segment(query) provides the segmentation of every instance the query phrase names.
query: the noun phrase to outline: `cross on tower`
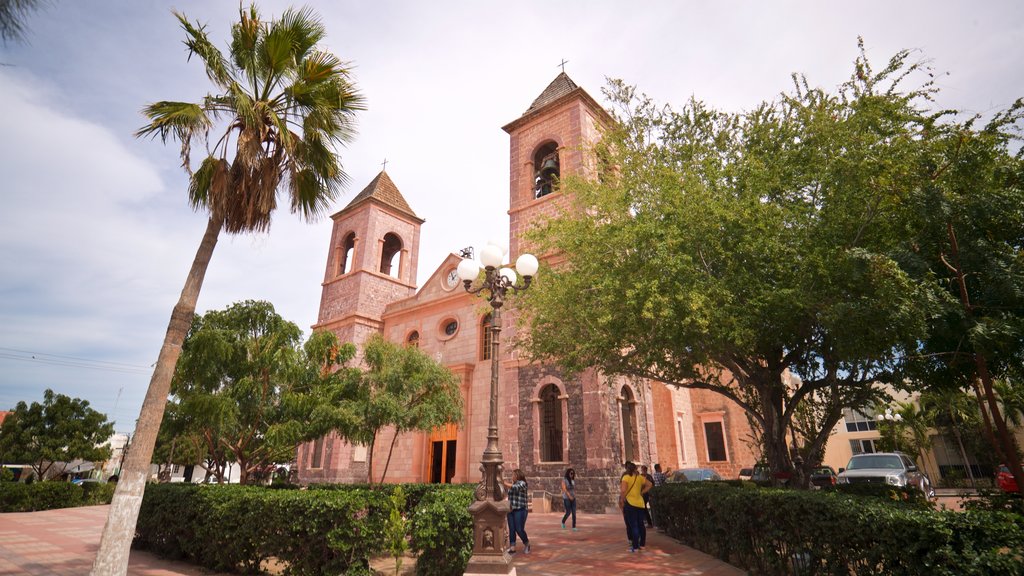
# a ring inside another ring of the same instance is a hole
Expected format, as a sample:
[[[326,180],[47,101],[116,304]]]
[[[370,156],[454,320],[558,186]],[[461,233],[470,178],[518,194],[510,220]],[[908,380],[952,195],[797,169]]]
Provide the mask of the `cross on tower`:
[[[382,171],[386,170],[387,159],[385,158],[383,162],[382,163],[382,167],[383,165]]]
[[[561,67],[563,74],[565,70],[564,69],[565,65],[568,61],[563,58],[561,61],[562,62],[558,65]]]

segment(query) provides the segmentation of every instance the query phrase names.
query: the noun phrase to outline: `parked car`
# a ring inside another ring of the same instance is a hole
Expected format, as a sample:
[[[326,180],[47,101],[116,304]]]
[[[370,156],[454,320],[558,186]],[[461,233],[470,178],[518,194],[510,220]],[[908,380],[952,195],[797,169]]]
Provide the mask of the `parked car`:
[[[873,453],[854,455],[849,461],[846,468],[841,470],[836,479],[837,484],[871,483],[884,484],[900,487],[918,488],[928,498],[934,497],[934,491],[927,475],[920,471],[911,458],[905,454],[898,452],[889,453]]]
[[[822,488],[831,487],[836,484],[837,473],[829,466],[820,466],[813,469],[810,475],[810,484],[815,487]]]
[[[688,468],[673,471],[666,480],[671,483],[675,483],[693,481],[721,481],[722,478],[715,470],[707,468]]]
[[[771,478],[771,474],[770,467],[765,463],[757,463],[753,468],[751,480],[755,482],[768,482]]]
[[[738,475],[738,480],[746,480],[748,481],[752,479],[753,473],[753,468],[742,468]]]
[[[1020,490],[1014,477],[1007,466],[1005,464],[1001,464],[998,469],[996,479],[998,487],[1004,492],[1011,493],[1018,493]]]

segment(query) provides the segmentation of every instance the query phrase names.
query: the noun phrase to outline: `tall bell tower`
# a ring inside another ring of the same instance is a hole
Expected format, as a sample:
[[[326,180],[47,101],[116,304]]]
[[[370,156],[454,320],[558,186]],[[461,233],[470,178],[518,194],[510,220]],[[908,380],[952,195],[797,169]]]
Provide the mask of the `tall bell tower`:
[[[562,71],[534,101],[522,116],[502,128],[510,135],[510,257],[513,262],[520,253],[530,251],[523,243],[523,236],[531,224],[548,216],[553,216],[570,206],[558,186],[559,179],[568,175],[589,177],[594,175],[596,164],[593,159],[592,148],[601,136],[601,125],[610,125],[614,120],[588,93],[578,86],[566,73]]]

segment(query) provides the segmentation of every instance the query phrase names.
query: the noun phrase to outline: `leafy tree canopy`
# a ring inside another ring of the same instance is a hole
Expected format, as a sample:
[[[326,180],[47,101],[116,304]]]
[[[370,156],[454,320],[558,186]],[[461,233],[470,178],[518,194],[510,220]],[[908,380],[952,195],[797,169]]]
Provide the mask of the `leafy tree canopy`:
[[[747,112],[727,114],[693,98],[678,109],[659,105],[617,80],[606,91],[618,120],[596,149],[596,179],[566,178],[562,188],[575,196],[576,210],[545,223],[533,237],[542,248],[565,258],[565,264],[537,277],[541,284],[522,299],[530,329],[524,345],[534,358],[556,360],[572,371],[595,365],[608,373],[639,376],[687,387],[712,390],[737,402],[747,412],[773,471],[792,471],[793,463],[788,444],[791,430],[802,438],[805,471],[821,457],[826,440],[845,407],[862,407],[878,397],[881,383],[901,384],[903,360],[927,334],[929,322],[943,298],[935,282],[910,275],[899,260],[912,233],[908,202],[932,180],[930,143],[947,114],[928,108],[935,89],[923,64],[910,62],[910,52],[899,52],[878,72],[861,52],[849,81],[832,91],[811,87],[803,76],[794,75],[794,89]]]
[[[281,318],[269,302],[246,301],[196,317],[185,341],[172,384],[173,402],[163,426],[178,432],[170,443],[181,446],[182,457],[198,449],[214,462],[234,461],[240,466],[242,483],[246,483],[253,474],[261,475],[272,469],[274,463],[291,461],[294,445],[268,432],[274,427],[286,425],[291,417],[282,401],[282,396],[290,391],[302,370],[301,331],[296,325]]]
[[[328,384],[314,392],[292,398],[297,406],[305,406],[304,411],[309,414],[313,435],[306,435],[308,439],[333,431],[352,443],[368,446],[368,482],[372,483],[374,447],[383,430],[390,428],[393,432],[386,462],[379,481],[384,479],[393,449],[400,435],[412,431],[428,432],[438,427],[460,423],[463,413],[463,404],[457,378],[447,369],[416,347],[392,343],[378,335],[366,340],[363,351],[363,368],[343,366],[328,376]],[[355,348],[350,344],[338,348],[334,334],[322,333],[317,341],[312,340],[307,353],[322,358],[325,366],[334,361],[344,363],[354,358]]]
[[[37,478],[43,479],[61,474],[67,464],[76,459],[88,461],[102,461],[111,457],[110,446],[100,446],[114,433],[113,423],[107,422],[106,415],[89,408],[89,401],[58,394],[47,388],[42,404],[34,402],[30,405],[20,401],[0,426],[0,460],[7,463],[30,463]]]

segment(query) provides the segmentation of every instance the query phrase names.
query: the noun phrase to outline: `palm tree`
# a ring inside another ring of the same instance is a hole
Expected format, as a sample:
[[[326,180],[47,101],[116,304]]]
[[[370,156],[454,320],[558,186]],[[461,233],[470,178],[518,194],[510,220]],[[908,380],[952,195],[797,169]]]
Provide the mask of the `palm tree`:
[[[43,4],[42,0],[0,0],[0,41],[5,44],[10,41],[26,41],[27,30],[25,22],[28,18],[31,12],[38,10]]]
[[[221,230],[234,233],[267,231],[279,192],[286,192],[292,211],[311,221],[324,213],[347,180],[334,149],[354,138],[354,113],[364,109],[363,99],[353,84],[347,63],[316,47],[326,34],[318,17],[308,9],[286,11],[278,20],[262,21],[255,6],[240,10],[240,20],[232,26],[229,59],[213,46],[203,25],[190,23],[184,15],[174,12],[187,36],[189,52],[199,57],[218,93],[206,95],[199,103],[157,102],[143,109],[150,122],[135,134],[140,137],[173,138],[181,143],[182,164],[189,176],[189,201],[194,209],[208,212],[208,224],[181,295],[172,312],[166,336],[138,420],[132,447],[116,490],[92,572],[95,576],[127,573],[128,556],[154,446],[168,396],[170,384],[182,344],[191,323],[202,282]],[[191,154],[193,142],[204,144],[207,154],[193,172]]]

